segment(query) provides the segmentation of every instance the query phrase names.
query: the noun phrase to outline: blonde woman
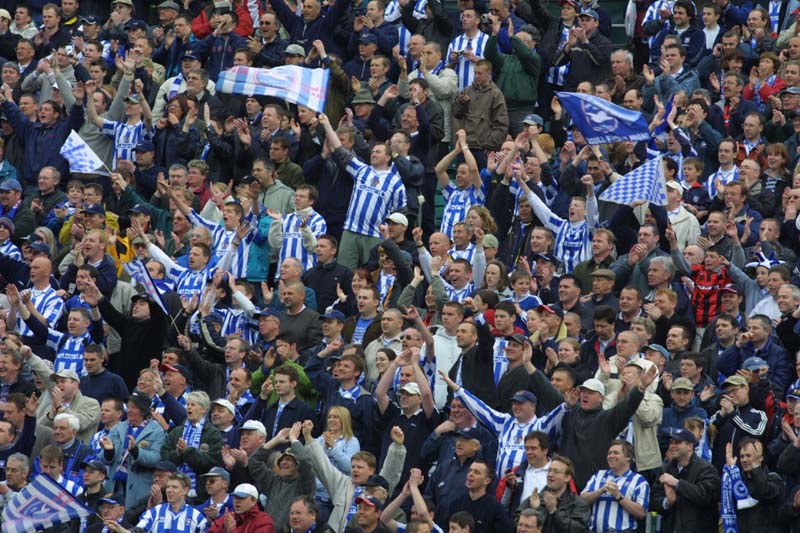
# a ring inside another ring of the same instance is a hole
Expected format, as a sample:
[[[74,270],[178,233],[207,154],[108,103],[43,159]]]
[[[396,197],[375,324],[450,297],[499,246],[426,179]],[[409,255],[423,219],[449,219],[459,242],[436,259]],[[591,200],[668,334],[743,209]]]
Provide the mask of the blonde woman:
[[[346,475],[350,474],[352,456],[360,451],[360,443],[353,433],[351,416],[348,410],[342,406],[333,406],[328,411],[327,416],[326,429],[317,439],[332,465]],[[321,481],[317,478],[316,485],[316,493],[315,497],[320,509],[320,516],[318,521],[325,524],[333,508],[331,498]]]

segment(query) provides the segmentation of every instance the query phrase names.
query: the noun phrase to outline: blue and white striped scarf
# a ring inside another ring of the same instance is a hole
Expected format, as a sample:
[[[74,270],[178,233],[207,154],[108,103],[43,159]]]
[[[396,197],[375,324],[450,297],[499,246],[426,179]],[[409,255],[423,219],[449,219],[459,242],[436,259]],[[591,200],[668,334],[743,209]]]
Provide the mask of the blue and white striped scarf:
[[[738,521],[736,515],[736,509],[747,509],[753,507],[758,504],[758,500],[753,499],[742,478],[740,468],[736,465],[732,466],[726,465],[723,467],[721,497],[721,516],[723,527],[723,531],[727,533],[738,533]]]
[[[205,418],[201,419],[196,425],[194,425],[187,419],[184,423],[182,438],[186,443],[188,448],[193,448],[197,449],[200,445],[202,432],[204,428]],[[185,474],[190,478],[192,490],[196,485],[196,474],[190,466],[184,462],[178,468],[179,471]]]

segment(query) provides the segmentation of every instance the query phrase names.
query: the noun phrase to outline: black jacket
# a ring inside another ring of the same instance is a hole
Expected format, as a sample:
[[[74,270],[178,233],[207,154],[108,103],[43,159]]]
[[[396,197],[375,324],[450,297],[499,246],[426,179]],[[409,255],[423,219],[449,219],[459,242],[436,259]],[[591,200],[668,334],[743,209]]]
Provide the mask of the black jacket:
[[[276,418],[279,405],[277,401],[268,406],[266,402],[258,395],[245,416],[245,420],[257,420],[263,423],[267,431],[267,440],[273,438],[277,432],[273,432],[273,428],[279,430],[285,428],[291,428],[295,422],[301,422],[315,419],[315,413],[313,409],[298,397],[296,397],[285,406],[283,410],[276,426]],[[276,449],[281,450],[287,448],[289,444],[276,447]]]
[[[498,404],[497,393],[492,377],[494,361],[494,338],[488,324],[476,324],[478,332],[478,343],[467,351],[462,353],[449,372],[449,377],[457,382],[460,371],[461,386],[471,392],[477,397],[492,408],[496,408]]]
[[[317,309],[324,314],[326,309],[337,299],[337,283],[344,291],[349,291],[352,277],[352,272],[346,267],[334,261],[325,264],[319,263],[304,274],[302,281],[306,286],[311,288],[315,291],[317,300]]]
[[[650,509],[662,515],[661,533],[673,533],[713,531],[718,529],[718,512],[717,505],[720,495],[720,476],[712,464],[692,454],[689,464],[679,472],[677,463],[674,459],[663,467],[663,471],[676,477],[679,481],[676,489],[677,501],[667,509],[664,505],[666,494],[662,483],[658,481],[654,483],[650,498]]]
[[[781,533],[785,530],[779,525],[776,516],[783,500],[785,484],[781,476],[762,467],[758,467],[751,470],[741,472],[742,478],[752,498],[758,500],[758,505],[747,509],[739,510],[736,513],[740,531],[758,531],[762,533]]]

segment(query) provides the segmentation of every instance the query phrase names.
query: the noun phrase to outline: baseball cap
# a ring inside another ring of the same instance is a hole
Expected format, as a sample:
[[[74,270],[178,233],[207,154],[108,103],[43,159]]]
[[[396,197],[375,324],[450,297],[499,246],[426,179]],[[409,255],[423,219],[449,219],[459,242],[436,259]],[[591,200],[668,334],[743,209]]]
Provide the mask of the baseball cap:
[[[511,398],[512,402],[521,402],[519,403],[529,402],[535,404],[539,403],[538,402],[537,398],[533,392],[526,390],[520,390],[515,393]]]
[[[136,29],[147,30],[147,25],[143,20],[133,19],[126,23],[124,27],[125,31],[136,30]]]
[[[418,384],[414,382],[408,382],[404,386],[400,388],[400,392],[403,392],[411,395],[415,395],[420,396],[421,392]]]
[[[16,191],[23,191],[20,182],[15,179],[11,178],[3,181],[0,185],[0,191],[7,191],[11,190]]]
[[[191,381],[191,372],[184,366],[180,364],[161,364],[159,368],[163,372],[177,372],[184,376],[187,381]]]
[[[153,300],[149,294],[142,292],[144,293],[139,293],[132,296],[131,298],[131,302],[134,303],[137,301],[142,300],[150,301],[152,302]]]
[[[683,441],[696,445],[697,441],[693,433],[686,429],[681,428],[673,431],[670,435],[670,440]]]
[[[128,210],[128,213],[134,213],[138,214],[151,215],[151,210],[149,205],[144,203],[138,203]]]
[[[367,480],[364,484],[364,486],[379,486],[384,488],[388,491],[389,485],[387,480],[382,476],[377,474],[369,476]]]
[[[398,212],[394,212],[387,217],[386,220],[396,223],[396,224],[408,226],[408,220],[406,216]]]
[[[172,9],[179,12],[180,11],[180,7],[177,3],[170,0],[166,0],[158,4],[157,7],[159,9]]]
[[[597,269],[591,273],[591,277],[595,277],[604,278],[612,280],[615,280],[616,276],[612,270],[608,269]]]
[[[550,254],[537,253],[532,256],[532,259],[535,261],[540,260],[549,262],[555,264],[553,265],[558,264],[557,260],[554,256]]]
[[[129,94],[125,99],[126,102],[130,102],[135,104],[139,104],[140,100],[138,94]]]
[[[478,427],[472,427],[474,428],[457,429],[454,433],[455,438],[461,438],[469,440],[480,440],[478,436],[479,432]]]
[[[780,92],[781,95],[787,93],[792,94],[796,94],[794,95],[800,94],[800,87],[793,86],[785,89],[781,91]]]
[[[790,385],[785,398],[792,398],[790,399],[800,400],[800,378]]]
[[[200,61],[200,58],[196,55],[195,54],[190,52],[186,52],[181,56],[180,60],[182,61],[187,60]]]
[[[505,337],[505,341],[512,341],[523,345],[526,344],[530,344],[530,340],[525,335],[518,333],[513,334]]]
[[[579,8],[576,0],[561,0],[560,3],[561,7],[562,6],[566,4],[569,5],[573,7],[577,10],[579,10]]]
[[[157,463],[153,468],[154,470],[168,472],[173,473],[177,472],[177,466],[173,462],[169,461],[161,461]]]
[[[595,20],[599,20],[599,16],[597,12],[593,9],[584,9],[579,13],[579,17],[590,17],[594,19]]]
[[[643,358],[639,357],[635,357],[635,358],[626,363],[625,366],[635,366],[643,370],[648,370],[653,363]]]
[[[93,460],[85,461],[80,464],[80,468],[90,468],[97,471],[104,473],[104,475],[108,476],[108,467],[103,463],[99,460],[95,459]]]
[[[85,213],[92,214],[101,215],[105,216],[106,212],[103,206],[99,204],[87,204],[80,209]]]
[[[12,18],[8,10],[4,9],[0,9],[0,18],[4,18],[9,20],[13,19]]]
[[[256,431],[264,436],[267,434],[264,424],[256,420],[247,420],[237,431],[251,430]]]
[[[258,492],[255,486],[248,483],[244,483],[237,486],[233,492],[233,495],[240,498],[247,497],[251,497],[257,500],[259,496]]]
[[[369,32],[362,32],[359,37],[359,43],[368,44],[378,44],[377,36]]]
[[[768,367],[769,365],[763,358],[756,356],[752,356],[745,359],[742,365],[743,369],[751,371],[756,371],[764,367]]]
[[[122,4],[124,5],[133,6],[133,4],[132,0],[113,0],[111,4],[113,6],[117,4]]]
[[[689,390],[693,391],[694,388],[691,382],[688,378],[681,377],[674,380],[672,385],[671,390]]]
[[[98,500],[98,504],[102,504],[117,505],[124,506],[126,498],[124,494],[116,493],[115,494],[106,496]]]
[[[381,511],[384,507],[382,502],[377,498],[373,496],[359,496],[356,500],[356,504],[362,503],[370,507],[376,508]]]
[[[732,284],[727,284],[720,289],[721,292],[728,292],[736,294],[741,294],[741,292],[738,286],[739,285],[734,284],[730,283]]]
[[[98,16],[94,15],[85,15],[81,17],[80,21],[82,24],[86,24],[95,25],[100,24],[100,20]]]
[[[564,314],[563,310],[560,306],[556,305],[549,305],[543,304],[536,307],[536,311],[542,311],[558,316],[559,318],[563,318]]]
[[[218,466],[214,466],[206,473],[201,475],[200,477],[212,477],[217,476],[222,478],[229,482],[230,480],[230,475],[228,471],[224,468]]]
[[[730,376],[723,382],[722,387],[724,388],[728,386],[743,386],[748,384],[747,380],[743,376],[736,374]]]
[[[345,316],[341,311],[333,309],[327,313],[319,317],[320,320],[335,320],[339,321],[343,323],[346,319]]]
[[[499,243],[498,238],[491,234],[484,235],[483,244],[483,248],[499,248]]]
[[[522,123],[528,125],[532,125],[537,124],[535,125],[543,126],[544,122],[543,118],[537,114],[530,114],[524,117]]]
[[[266,317],[270,316],[275,317],[279,320],[282,320],[282,314],[278,311],[274,309],[270,308],[267,308],[256,311],[253,316],[256,317]]]
[[[49,255],[51,251],[49,246],[45,243],[41,241],[35,241],[28,244],[32,252],[40,253]]]
[[[287,55],[300,56],[305,57],[305,51],[303,47],[297,44],[291,44],[286,47],[284,54]]]
[[[141,142],[135,146],[134,150],[137,151],[146,152],[155,151],[155,145],[150,141],[143,141]]]
[[[591,378],[579,385],[579,388],[593,391],[605,395],[605,389],[604,384],[597,379]]]
[[[646,352],[647,350],[656,351],[662,354],[662,356],[669,360],[670,354],[666,348],[659,344],[653,343],[646,345],[641,350]]]
[[[50,381],[54,382],[59,378],[63,378],[72,379],[76,381],[80,381],[80,378],[75,370],[69,369],[62,369],[57,372],[53,372],[50,376]]]
[[[683,187],[678,181],[674,180],[670,180],[666,182],[666,187],[667,187],[680,192],[683,192],[684,188]]]
[[[15,230],[15,226],[13,220],[7,217],[0,217],[0,226],[5,227],[9,232],[9,233],[13,234]]]
[[[232,403],[226,399],[221,398],[211,402],[211,406],[217,405],[222,407],[228,410],[232,415],[236,416],[236,409]]]

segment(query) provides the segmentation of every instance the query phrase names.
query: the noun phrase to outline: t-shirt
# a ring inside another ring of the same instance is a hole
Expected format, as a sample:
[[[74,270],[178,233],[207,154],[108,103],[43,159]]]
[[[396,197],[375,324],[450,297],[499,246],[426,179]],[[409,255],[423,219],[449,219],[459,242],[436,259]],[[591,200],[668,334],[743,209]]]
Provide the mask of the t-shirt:
[[[363,344],[363,339],[368,328],[374,320],[374,318],[367,319],[362,317],[357,320],[355,329],[351,340],[353,344]]]

